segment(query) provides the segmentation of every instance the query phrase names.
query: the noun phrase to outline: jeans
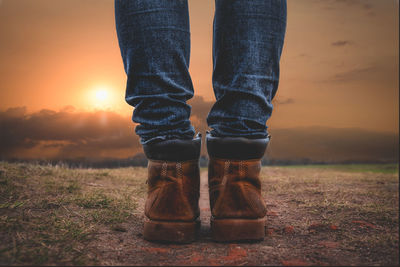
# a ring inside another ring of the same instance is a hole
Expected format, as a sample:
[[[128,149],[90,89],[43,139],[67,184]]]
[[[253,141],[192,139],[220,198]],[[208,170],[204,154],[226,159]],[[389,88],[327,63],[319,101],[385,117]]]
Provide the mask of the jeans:
[[[190,35],[188,5],[186,0],[115,0],[115,14],[118,39],[125,70],[127,75],[126,98],[127,103],[134,107],[132,120],[138,124],[135,129],[143,144],[172,139],[192,139],[195,131],[189,120],[191,108],[185,101],[193,97],[193,85],[188,71],[190,55]],[[266,122],[271,115],[273,107],[271,103],[277,91],[279,79],[279,62],[282,50],[286,28],[286,0],[215,0],[215,12],[213,24],[213,67],[212,82],[216,101],[207,117],[207,122],[213,137],[225,137],[265,138],[268,136]]]

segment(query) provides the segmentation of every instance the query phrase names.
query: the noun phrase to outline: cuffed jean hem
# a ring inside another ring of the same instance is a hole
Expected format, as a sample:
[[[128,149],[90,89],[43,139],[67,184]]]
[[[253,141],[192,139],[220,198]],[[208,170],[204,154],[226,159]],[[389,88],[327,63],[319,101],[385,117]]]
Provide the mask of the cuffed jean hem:
[[[180,161],[184,161],[198,159],[200,155],[202,136],[199,132],[193,139],[185,140],[179,139],[175,139],[165,140],[161,142],[153,144],[147,144],[143,145],[143,147],[145,154],[148,159],[155,160]]]
[[[168,140],[178,139],[181,140],[190,140],[194,138],[198,138],[197,137],[200,133],[197,134],[196,137],[195,136],[195,132],[193,127],[192,126],[193,132],[188,130],[188,133],[184,134],[174,133],[162,135],[152,136],[154,137],[149,137],[141,136],[140,141],[141,144],[144,145],[148,145],[157,143],[162,142]]]
[[[271,135],[267,134],[269,133],[250,133],[244,134],[246,133],[240,134],[234,134],[230,133],[218,132],[215,130],[208,131],[212,137],[241,137],[251,139],[259,139],[266,138]]]
[[[146,145],[153,144],[168,140],[177,139],[186,140],[190,140],[193,138],[191,137],[171,135],[165,135],[163,136],[159,136],[151,138],[146,140],[140,139],[140,143],[143,145]]]

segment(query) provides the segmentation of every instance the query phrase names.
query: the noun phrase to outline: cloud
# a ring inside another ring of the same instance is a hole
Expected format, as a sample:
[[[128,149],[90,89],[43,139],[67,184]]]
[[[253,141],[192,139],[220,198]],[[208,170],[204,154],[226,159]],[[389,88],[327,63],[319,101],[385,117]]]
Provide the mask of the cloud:
[[[335,0],[335,2],[340,4],[341,3],[346,4],[348,6],[354,6],[358,7],[360,6],[364,9],[368,10],[373,8],[372,4],[367,2],[368,1],[362,0]]]
[[[373,6],[371,4],[365,3],[364,2],[363,7],[364,9],[369,10],[373,8]]]
[[[372,5],[373,1],[361,0],[320,0],[319,3],[322,4],[325,9],[330,10],[340,10],[344,8],[353,8],[356,10],[364,9],[363,10],[367,11],[366,15],[373,16],[373,12],[372,11],[370,11],[374,9],[374,5]]]
[[[133,133],[134,126],[128,117],[124,117],[116,113],[107,111],[85,112],[77,112],[70,109],[65,109],[60,111],[44,110],[28,114],[25,107],[19,107],[0,112],[0,126],[2,130],[0,134],[0,158],[18,157],[37,158],[44,157],[59,158],[82,157],[126,157],[139,151],[139,144],[138,137]]]
[[[0,159],[10,159],[14,158],[27,159],[93,159],[128,158],[143,152],[138,137],[134,132],[135,125],[130,117],[107,111],[81,112],[70,107],[58,111],[46,110],[30,113],[23,106],[0,111]],[[306,128],[270,129],[272,140],[268,149],[267,158],[275,160],[297,160],[306,158],[315,161],[327,161],[331,162],[350,161],[381,161],[392,162],[398,159],[399,140],[397,134],[366,131],[362,129],[318,127],[304,127]],[[207,101],[200,97],[196,97],[189,102],[192,106],[192,114],[191,119],[196,129],[204,133],[207,128],[206,117],[213,102]],[[292,98],[282,99],[283,103],[292,103]],[[206,150],[204,146],[201,153],[205,154]]]
[[[305,53],[302,53],[297,56],[298,57],[309,57],[311,56]]]
[[[268,149],[267,157],[271,159],[280,160],[293,160],[308,159],[312,161],[335,162],[351,161],[378,162],[397,162],[399,153],[399,135],[394,133],[375,132],[357,128],[337,128],[313,126],[315,127],[304,127],[284,129],[269,129],[272,136]]]
[[[334,46],[338,46],[338,47],[352,44],[352,42],[348,40],[337,40],[339,41],[332,42],[331,45]]]
[[[138,137],[134,132],[135,125],[131,120],[130,116],[123,116],[117,113],[106,111],[83,112],[75,110],[71,105],[58,111],[44,109],[33,113],[28,113],[26,107],[15,107],[0,112],[0,159],[13,158],[74,158],[78,157],[93,158],[126,158],[143,151]],[[188,102],[192,105],[192,113],[191,120],[196,130],[203,132],[208,128],[205,119],[213,103],[206,101],[201,97],[195,97]]]
[[[338,72],[330,77],[316,81],[322,83],[340,83],[353,81],[362,82],[374,80],[380,81],[385,79],[388,80],[392,80],[393,78],[392,73],[375,65],[371,65],[367,66],[362,66],[354,67],[350,69],[343,71]]]
[[[279,98],[275,98],[273,101],[274,104],[282,105],[285,104],[291,104],[295,103],[295,100],[293,98],[277,97]]]
[[[343,72],[335,74],[333,78],[333,81],[342,82],[340,81],[355,80],[359,80],[361,75],[362,76],[369,75],[367,74],[376,71],[376,68],[372,66],[367,66],[369,67],[362,67],[356,68]]]

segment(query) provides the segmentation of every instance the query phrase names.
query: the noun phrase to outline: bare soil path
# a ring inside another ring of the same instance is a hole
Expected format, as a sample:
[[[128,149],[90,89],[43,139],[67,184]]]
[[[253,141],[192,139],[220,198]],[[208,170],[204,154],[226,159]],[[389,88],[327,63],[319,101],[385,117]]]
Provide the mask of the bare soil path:
[[[190,244],[164,244],[147,242],[142,238],[143,210],[146,192],[146,168],[96,169],[76,169],[28,164],[13,164],[0,162],[0,241],[0,265],[40,264],[45,265],[61,264],[66,265],[168,265],[172,266],[187,265],[279,265],[287,266],[364,265],[399,265],[399,215],[398,166],[362,166],[354,167],[332,166],[262,167],[262,178],[263,196],[268,206],[267,223],[267,234],[264,241],[255,243],[216,243],[211,240],[209,220],[210,215],[206,169],[201,172],[200,208],[202,225],[199,240]]]
[[[207,178],[208,173],[204,171],[201,175],[200,180],[200,201],[199,199],[200,215],[201,223],[200,238],[203,240],[211,241],[210,230],[210,218],[211,214],[209,201],[208,186],[208,176]]]

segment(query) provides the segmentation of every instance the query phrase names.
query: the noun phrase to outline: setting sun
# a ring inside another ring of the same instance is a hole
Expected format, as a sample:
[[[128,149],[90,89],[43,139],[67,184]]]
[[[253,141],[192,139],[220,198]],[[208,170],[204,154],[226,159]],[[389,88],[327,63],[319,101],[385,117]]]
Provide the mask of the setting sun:
[[[104,102],[106,101],[108,97],[108,93],[107,90],[103,89],[100,89],[95,92],[96,98],[97,101]]]
[[[92,106],[96,109],[115,109],[117,104],[115,92],[111,87],[104,85],[99,85],[93,87],[88,96],[88,100]]]

